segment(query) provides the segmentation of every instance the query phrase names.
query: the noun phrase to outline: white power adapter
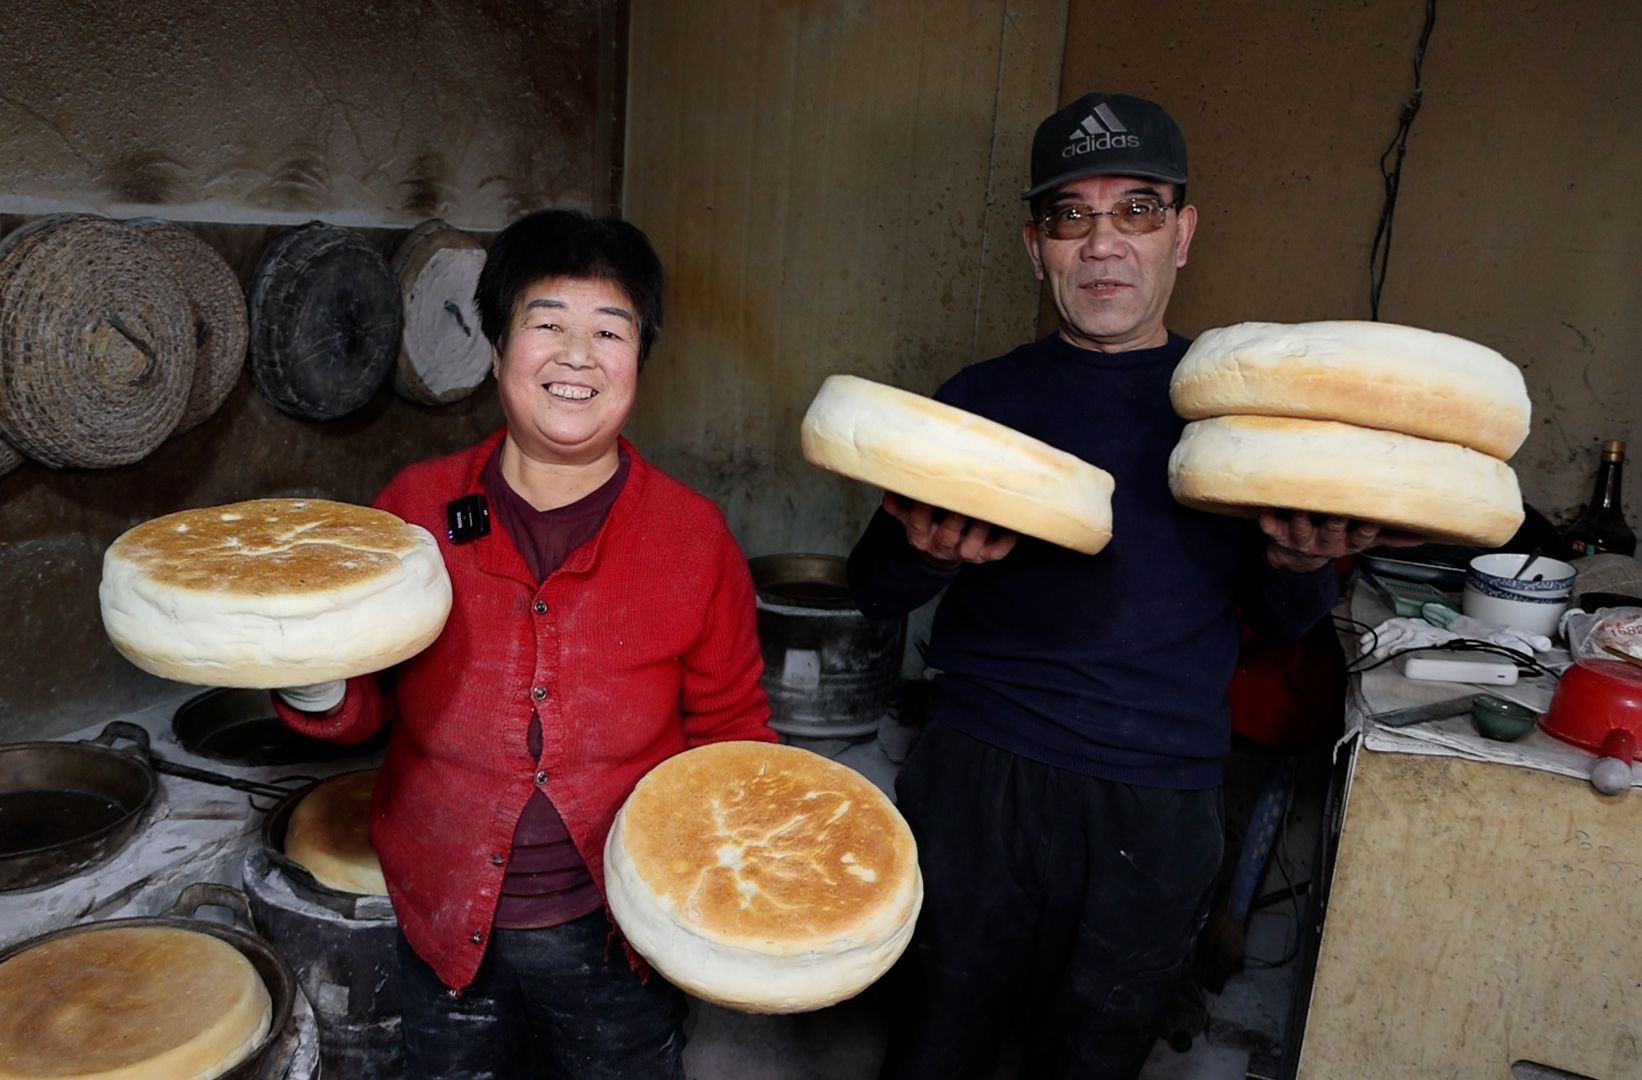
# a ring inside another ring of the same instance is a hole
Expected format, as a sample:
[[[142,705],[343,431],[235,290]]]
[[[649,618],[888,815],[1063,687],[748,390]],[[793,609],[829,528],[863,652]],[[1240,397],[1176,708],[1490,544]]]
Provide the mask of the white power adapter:
[[[1428,650],[1409,654],[1403,658],[1403,673],[1409,679],[1427,681],[1453,682],[1501,686],[1509,686],[1517,683],[1519,675],[1517,665],[1508,659],[1484,653],[1467,653],[1443,650]]]

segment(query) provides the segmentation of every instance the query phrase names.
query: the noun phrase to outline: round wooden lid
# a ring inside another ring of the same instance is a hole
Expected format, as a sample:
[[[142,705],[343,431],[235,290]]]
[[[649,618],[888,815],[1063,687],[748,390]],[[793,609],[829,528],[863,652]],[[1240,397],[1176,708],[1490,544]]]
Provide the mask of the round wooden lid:
[[[223,403],[236,384],[245,364],[248,330],[245,295],[230,265],[208,244],[184,227],[158,219],[140,219],[130,222],[169,260],[173,276],[186,294],[193,322],[196,357],[194,378],[177,432],[188,430],[208,419]]]
[[[102,467],[124,465],[145,457],[177,427],[194,376],[194,336],[185,295],[170,273],[168,260],[131,226],[94,215],[67,215],[31,224],[10,237],[0,257],[0,435],[29,457],[49,466]]]
[[[324,420],[339,418],[366,405],[386,378],[398,349],[402,318],[400,289],[384,258],[357,232],[317,222],[284,234],[266,250],[255,272],[249,303],[251,377],[258,390],[283,413],[307,419]]]
[[[410,400],[429,405],[447,404],[467,397],[482,385],[491,370],[493,350],[482,332],[474,293],[485,258],[484,248],[473,238],[439,220],[430,220],[409,234],[396,251],[392,265],[404,295],[405,317],[394,381],[395,390]]]

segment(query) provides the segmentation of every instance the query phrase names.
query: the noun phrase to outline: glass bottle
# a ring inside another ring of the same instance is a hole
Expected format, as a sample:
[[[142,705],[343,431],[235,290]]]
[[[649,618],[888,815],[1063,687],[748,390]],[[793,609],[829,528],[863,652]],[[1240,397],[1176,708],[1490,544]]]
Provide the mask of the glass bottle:
[[[1621,486],[1626,444],[1619,440],[1610,440],[1603,443],[1600,463],[1591,498],[1582,512],[1564,532],[1564,541],[1570,558],[1577,558],[1601,552],[1611,552],[1633,557],[1636,549],[1636,536],[1624,518]]]

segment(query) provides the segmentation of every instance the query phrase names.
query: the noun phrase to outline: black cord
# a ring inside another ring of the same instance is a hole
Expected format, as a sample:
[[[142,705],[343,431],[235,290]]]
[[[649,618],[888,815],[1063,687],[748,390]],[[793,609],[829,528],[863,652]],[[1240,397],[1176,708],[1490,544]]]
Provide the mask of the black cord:
[[[1400,110],[1397,132],[1381,155],[1380,166],[1385,188],[1385,200],[1371,250],[1370,266],[1371,278],[1371,318],[1378,322],[1380,297],[1389,260],[1395,207],[1400,186],[1400,178],[1412,124],[1421,106],[1423,95],[1423,63],[1436,16],[1436,0],[1427,0],[1425,20],[1413,60],[1414,87]],[[1388,168],[1387,161],[1395,152],[1395,164]]]
[[[1410,653],[1430,651],[1477,652],[1494,654],[1511,660],[1519,669],[1532,675],[1542,675],[1559,680],[1559,673],[1541,663],[1531,654],[1482,639],[1456,638],[1440,643],[1414,646],[1395,650],[1366,664],[1358,663],[1348,664],[1346,669],[1349,674],[1358,674],[1372,670]],[[1376,639],[1362,655],[1368,655],[1372,653]]]

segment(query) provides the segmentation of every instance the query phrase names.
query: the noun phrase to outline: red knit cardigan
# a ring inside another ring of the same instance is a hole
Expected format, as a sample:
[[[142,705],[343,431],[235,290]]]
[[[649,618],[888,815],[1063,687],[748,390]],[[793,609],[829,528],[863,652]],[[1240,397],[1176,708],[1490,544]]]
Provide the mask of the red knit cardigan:
[[[445,506],[456,497],[481,492],[480,473],[503,439],[500,431],[478,446],[403,470],[378,496],[375,505],[430,530],[438,540],[453,587],[453,611],[434,644],[384,677],[351,678],[340,710],[323,717],[279,707],[283,721],[308,734],[344,742],[361,741],[392,720],[389,749],[371,801],[371,834],[400,926],[413,947],[452,989],[471,983],[485,950],[515,827],[534,786],[551,798],[600,890],[604,891],[604,844],[615,814],[636,783],[655,764],[689,747],[733,738],[771,741],[749,566],[714,503],[645,462],[624,438],[630,473],[599,532],[538,587],[504,529],[460,545],[446,540]],[[541,714],[543,737],[539,761],[528,753],[526,735],[533,709]]]

